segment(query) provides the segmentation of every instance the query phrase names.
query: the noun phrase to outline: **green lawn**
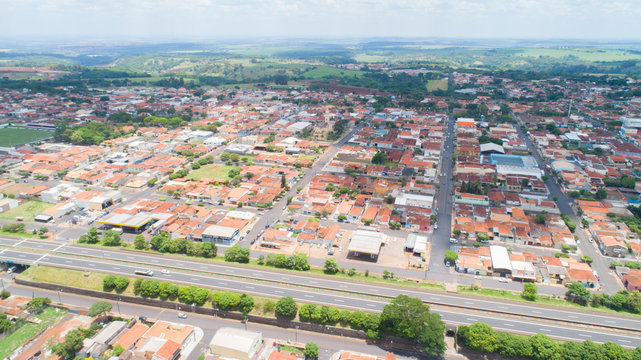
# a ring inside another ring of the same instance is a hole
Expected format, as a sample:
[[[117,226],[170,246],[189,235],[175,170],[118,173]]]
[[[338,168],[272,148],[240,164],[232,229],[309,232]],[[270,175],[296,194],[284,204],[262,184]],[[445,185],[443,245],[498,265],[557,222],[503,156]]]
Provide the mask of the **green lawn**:
[[[11,147],[28,143],[35,141],[41,140],[53,136],[53,132],[48,131],[28,129],[18,128],[10,128],[9,127],[0,129],[0,147]]]
[[[42,321],[38,324],[28,322],[23,325],[16,331],[0,341],[0,358],[4,359],[19,347],[23,345],[30,340],[42,330],[47,328],[55,323],[67,313],[66,311],[52,307],[48,307],[42,311],[39,315],[35,316]]]
[[[10,220],[15,221],[17,217],[23,217],[25,222],[30,222],[34,221],[34,217],[40,213],[44,210],[53,206],[54,204],[33,200],[23,201],[19,206],[15,208],[2,213],[0,213],[0,219]]]
[[[235,166],[219,165],[213,164],[209,164],[204,166],[199,169],[191,171],[188,177],[189,179],[198,181],[204,178],[218,178],[227,180],[231,180],[228,176],[229,171],[233,169],[241,169]]]
[[[440,90],[447,91],[448,89],[448,80],[446,79],[442,79],[438,80],[428,80],[428,82],[426,85],[427,90],[431,92],[432,91]]]

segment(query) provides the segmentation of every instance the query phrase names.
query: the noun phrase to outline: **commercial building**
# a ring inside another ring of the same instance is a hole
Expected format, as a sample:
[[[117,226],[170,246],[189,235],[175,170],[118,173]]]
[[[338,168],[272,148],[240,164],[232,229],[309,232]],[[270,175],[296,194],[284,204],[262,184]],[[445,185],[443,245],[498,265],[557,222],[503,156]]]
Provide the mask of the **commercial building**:
[[[511,277],[512,273],[512,266],[510,258],[507,249],[501,246],[490,246],[490,253],[492,264],[493,273],[498,275],[502,277]]]
[[[385,235],[378,232],[366,230],[358,230],[353,233],[348,249],[348,255],[351,256],[360,258],[364,257],[376,261],[380,252],[380,249],[384,241]]]
[[[218,355],[223,358],[245,360],[249,360],[254,359],[256,355],[260,351],[263,344],[263,339],[261,333],[239,329],[224,327],[218,330],[210,342],[209,347],[211,353]]]
[[[145,230],[154,220],[150,214],[143,212],[133,215],[122,213],[112,213],[95,221],[108,227],[116,227],[121,228],[125,231],[139,233]]]
[[[239,229],[234,228],[225,226],[215,225],[211,225],[205,229],[205,230],[202,234],[202,238],[203,242],[212,242],[218,245],[230,245],[234,242],[240,231]]]

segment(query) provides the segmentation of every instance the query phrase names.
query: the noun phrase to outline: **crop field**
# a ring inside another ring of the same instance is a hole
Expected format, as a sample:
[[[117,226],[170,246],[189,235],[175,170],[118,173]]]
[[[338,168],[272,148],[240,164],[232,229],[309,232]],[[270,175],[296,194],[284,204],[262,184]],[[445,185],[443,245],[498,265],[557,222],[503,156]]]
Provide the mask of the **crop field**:
[[[20,128],[10,128],[8,127],[0,129],[0,147],[11,147],[28,143],[44,139],[53,136],[53,132],[41,130],[26,129]]]

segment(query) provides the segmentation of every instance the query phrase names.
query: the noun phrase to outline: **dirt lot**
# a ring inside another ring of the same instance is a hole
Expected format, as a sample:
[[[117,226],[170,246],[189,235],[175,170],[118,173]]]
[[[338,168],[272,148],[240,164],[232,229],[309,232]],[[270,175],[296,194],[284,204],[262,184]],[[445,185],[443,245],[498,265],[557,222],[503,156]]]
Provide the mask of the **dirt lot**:
[[[31,343],[31,346],[21,352],[14,360],[25,360],[34,354],[37,350],[41,350],[44,356],[40,359],[57,359],[58,357],[50,352],[50,347],[55,344],[64,340],[64,337],[68,331],[78,328],[88,328],[91,324],[91,317],[83,316],[69,314],[63,318],[58,325],[51,327],[40,335],[36,340]]]

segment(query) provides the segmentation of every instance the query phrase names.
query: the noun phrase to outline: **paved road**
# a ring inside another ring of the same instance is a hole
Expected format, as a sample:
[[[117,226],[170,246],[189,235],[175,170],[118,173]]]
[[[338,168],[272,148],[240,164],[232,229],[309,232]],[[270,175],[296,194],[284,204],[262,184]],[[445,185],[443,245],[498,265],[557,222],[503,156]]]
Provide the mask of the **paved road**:
[[[609,268],[610,259],[602,255],[589,240],[588,236],[582,228],[578,227],[575,232],[580,242],[578,246],[583,254],[592,257],[594,261],[591,266],[599,275],[601,279],[599,283],[604,293],[613,294],[620,290],[623,290],[623,286],[615,277]],[[562,190],[552,174],[546,171],[548,178],[545,183],[550,192],[550,198],[553,199],[555,195],[557,198],[556,204],[561,212],[568,215],[572,221],[578,225],[581,224],[581,220],[576,214],[571,204],[575,201],[569,199]],[[520,126],[516,126],[519,136],[526,144],[539,164],[541,168],[545,168],[546,163],[542,158],[537,148],[530,139],[522,130]],[[522,124],[518,116],[519,125]]]
[[[440,274],[450,278],[453,277],[449,274],[449,270],[444,263],[445,253],[450,247],[449,239],[451,234],[452,210],[452,177],[453,167],[451,158],[453,153],[454,143],[453,139],[454,133],[454,126],[455,120],[453,115],[449,115],[446,121],[446,128],[445,137],[442,149],[440,164],[439,181],[440,188],[438,189],[437,206],[439,210],[437,223],[438,227],[433,233],[431,240],[431,247],[429,267],[430,278],[437,276],[436,274]],[[444,175],[440,176],[442,172]]]
[[[145,316],[149,319],[160,320],[186,324],[203,328],[205,335],[200,344],[190,355],[187,360],[196,360],[203,352],[217,330],[222,327],[229,327],[261,332],[263,337],[293,341],[297,341],[301,343],[316,342],[320,348],[319,359],[328,360],[332,354],[340,350],[349,350],[385,356],[386,350],[362,340],[337,336],[326,335],[317,333],[250,323],[246,326],[235,320],[217,318],[199,314],[189,313],[187,319],[181,319],[177,317],[178,310],[161,309],[122,302],[111,302],[113,307],[112,312],[132,317]],[[37,289],[11,284],[5,279],[5,283],[12,294],[26,297],[37,296],[45,296],[51,298],[55,303],[59,302],[58,292]],[[89,308],[97,299],[72,294],[62,293],[59,298],[65,305],[83,308]]]
[[[273,297],[291,296],[297,300],[370,311],[381,311],[387,301],[344,294],[321,292],[320,288],[328,286],[337,286],[333,289],[354,291],[358,287],[363,288],[371,293],[383,295],[401,293],[421,297],[429,301],[444,303],[462,300],[462,305],[481,309],[485,307],[515,313],[522,311],[528,314],[570,321],[586,321],[596,324],[625,326],[634,329],[641,329],[640,320],[634,318],[614,316],[603,316],[594,314],[507,303],[498,301],[467,298],[441,293],[428,293],[406,289],[396,289],[391,287],[338,282],[319,278],[306,280],[313,289],[260,282],[252,282],[245,279],[237,279],[206,274],[173,271],[169,274],[160,274],[159,267],[151,266],[155,271],[154,279],[202,286]],[[457,309],[433,307],[441,315],[445,321],[458,324],[467,324],[479,321],[500,329],[522,332],[529,334],[541,332],[551,336],[575,340],[614,341],[625,346],[641,346],[641,338],[583,329],[579,327],[552,325],[538,319],[516,320],[497,314],[485,315],[473,310]],[[33,253],[11,248],[0,251],[0,259],[42,264],[52,266],[109,272],[131,276],[140,266],[104,260],[49,254]],[[227,267],[225,271],[231,275],[237,275],[241,270],[252,271],[254,276],[268,276],[272,273],[283,281],[290,283],[301,281],[300,276],[257,270]],[[176,266],[184,266],[178,261],[173,261]],[[163,261],[157,260],[159,264]]]

